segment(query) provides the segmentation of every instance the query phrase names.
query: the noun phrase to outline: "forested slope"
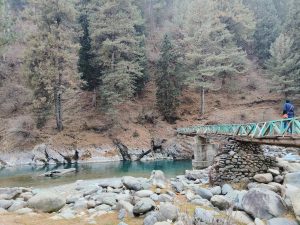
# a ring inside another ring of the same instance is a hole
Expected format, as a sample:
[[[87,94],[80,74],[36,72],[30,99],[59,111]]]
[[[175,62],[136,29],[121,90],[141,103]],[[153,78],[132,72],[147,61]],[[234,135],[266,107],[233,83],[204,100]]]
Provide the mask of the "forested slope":
[[[0,114],[1,118],[0,149],[7,151],[32,149],[37,143],[50,143],[58,147],[62,146],[72,149],[79,147],[112,145],[112,139],[119,138],[130,147],[149,148],[151,138],[171,138],[174,134],[174,128],[193,124],[238,123],[280,118],[280,106],[284,98],[297,99],[299,92],[299,70],[300,10],[297,0],[253,0],[249,1],[199,0],[186,1],[178,0],[150,0],[146,1],[132,0],[123,1],[97,0],[44,0],[38,1],[28,0],[0,0],[1,14],[0,19],[0,94]]]

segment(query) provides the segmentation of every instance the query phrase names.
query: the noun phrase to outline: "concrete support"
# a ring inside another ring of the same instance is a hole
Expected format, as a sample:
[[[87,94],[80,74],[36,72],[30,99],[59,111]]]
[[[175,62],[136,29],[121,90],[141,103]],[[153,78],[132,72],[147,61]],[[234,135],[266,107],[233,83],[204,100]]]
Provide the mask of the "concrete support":
[[[212,165],[213,160],[215,156],[217,153],[217,146],[213,144],[209,143],[208,139],[199,136],[195,136],[195,144],[194,155],[194,159],[192,163],[194,169],[202,169]]]

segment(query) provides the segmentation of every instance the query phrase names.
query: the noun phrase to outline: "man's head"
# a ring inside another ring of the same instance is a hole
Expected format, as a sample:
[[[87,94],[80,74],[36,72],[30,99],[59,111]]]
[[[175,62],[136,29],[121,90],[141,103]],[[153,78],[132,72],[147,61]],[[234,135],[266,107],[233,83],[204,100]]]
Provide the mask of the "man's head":
[[[286,103],[290,103],[290,100],[286,100]]]

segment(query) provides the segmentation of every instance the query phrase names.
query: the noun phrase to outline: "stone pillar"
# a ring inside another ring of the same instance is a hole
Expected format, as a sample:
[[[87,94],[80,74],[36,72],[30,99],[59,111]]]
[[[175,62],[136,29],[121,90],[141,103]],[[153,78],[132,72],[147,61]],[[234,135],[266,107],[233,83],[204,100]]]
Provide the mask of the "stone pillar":
[[[202,137],[197,136],[196,135],[195,140],[194,159],[192,163],[194,169],[202,169],[207,167],[211,165],[216,154],[216,146],[212,144],[211,145],[207,139]]]

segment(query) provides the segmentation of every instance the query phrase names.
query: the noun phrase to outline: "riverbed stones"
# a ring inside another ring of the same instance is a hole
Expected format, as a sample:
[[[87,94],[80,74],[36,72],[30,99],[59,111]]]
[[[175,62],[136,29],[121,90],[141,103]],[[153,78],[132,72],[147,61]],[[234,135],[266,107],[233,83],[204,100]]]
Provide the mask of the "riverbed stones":
[[[273,177],[271,173],[266,173],[264,174],[256,174],[253,178],[254,180],[260,183],[269,183],[273,181]]]
[[[101,187],[104,188],[111,187],[115,189],[118,189],[123,187],[123,183],[122,183],[121,179],[106,179],[101,181],[97,184]]]
[[[28,214],[33,212],[34,211],[30,208],[21,208],[17,210],[14,212],[20,215],[23,215]]]
[[[166,188],[166,182],[167,180],[165,176],[163,171],[159,170],[153,170],[150,177],[150,181],[153,183],[151,184],[159,188],[163,188],[162,189]]]
[[[142,184],[137,178],[129,176],[125,176],[122,178],[122,182],[125,187],[130,190],[139,191],[143,189],[144,189]]]
[[[55,193],[48,191],[43,191],[45,192],[41,192],[32,197],[28,202],[29,209],[30,208],[31,208],[37,211],[39,211],[47,213],[55,212],[61,209],[66,203],[66,202],[65,198]]]
[[[266,219],[272,219],[270,218],[281,216],[282,214],[286,212],[286,206],[281,197],[277,194],[271,191],[264,189],[254,188],[250,190],[244,195],[242,202],[242,206],[244,210],[255,218]]]
[[[214,196],[210,199],[210,200],[213,205],[221,210],[225,210],[229,208],[230,207],[232,203],[229,199],[222,195],[216,195]]]
[[[276,176],[280,175],[280,171],[276,169],[269,168],[267,172],[273,174],[271,175]]]
[[[278,183],[282,183],[284,179],[285,178],[281,175],[278,175],[274,177],[274,181]]]
[[[137,216],[141,214],[144,214],[154,209],[156,206],[155,202],[149,198],[143,198],[134,205],[133,212],[134,215]]]

